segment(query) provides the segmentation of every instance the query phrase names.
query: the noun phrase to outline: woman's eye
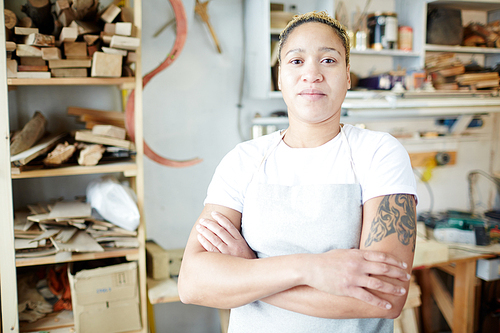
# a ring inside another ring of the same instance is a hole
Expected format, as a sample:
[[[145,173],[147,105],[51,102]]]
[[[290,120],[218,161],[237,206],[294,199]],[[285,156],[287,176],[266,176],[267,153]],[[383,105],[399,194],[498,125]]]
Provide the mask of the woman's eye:
[[[328,59],[323,59],[323,61],[321,62],[328,63],[333,63],[337,62],[333,59],[327,58]]]
[[[302,62],[302,61],[298,59],[294,59],[290,61],[290,63],[295,64],[301,64]]]

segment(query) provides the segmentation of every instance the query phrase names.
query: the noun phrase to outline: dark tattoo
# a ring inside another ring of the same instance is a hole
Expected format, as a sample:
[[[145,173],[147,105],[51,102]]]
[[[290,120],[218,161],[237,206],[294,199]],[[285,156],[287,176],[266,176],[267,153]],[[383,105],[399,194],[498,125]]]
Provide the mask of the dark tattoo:
[[[416,218],[414,200],[413,195],[403,194],[397,194],[393,195],[385,196],[379,206],[376,216],[372,222],[370,232],[364,246],[366,247],[370,246],[373,242],[379,242],[391,234],[396,233],[400,242],[404,245],[412,245],[412,251],[414,252],[415,248],[416,226]]]

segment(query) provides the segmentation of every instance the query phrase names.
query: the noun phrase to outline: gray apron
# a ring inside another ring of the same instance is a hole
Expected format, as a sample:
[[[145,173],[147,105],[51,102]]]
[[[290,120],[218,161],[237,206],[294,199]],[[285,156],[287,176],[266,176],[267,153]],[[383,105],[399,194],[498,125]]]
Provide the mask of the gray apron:
[[[353,172],[351,182],[344,184],[327,184],[288,186],[267,183],[265,176],[266,161],[281,143],[285,133],[268,150],[247,189],[243,207],[241,231],[248,244],[260,258],[301,253],[322,253],[334,249],[359,248],[362,217],[362,204],[361,187],[357,179],[350,149],[346,136],[341,126],[341,144],[348,152],[350,165]],[[310,316],[282,309],[260,301],[257,301],[231,310],[229,333],[300,332],[343,332],[350,333],[393,332],[393,321],[377,319],[327,319]]]

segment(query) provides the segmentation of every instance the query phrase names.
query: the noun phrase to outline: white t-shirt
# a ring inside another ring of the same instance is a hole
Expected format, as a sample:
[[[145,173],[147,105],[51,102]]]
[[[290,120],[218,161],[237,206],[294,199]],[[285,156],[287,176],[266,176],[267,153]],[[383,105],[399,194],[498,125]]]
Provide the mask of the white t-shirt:
[[[223,158],[216,170],[208,189],[205,204],[217,204],[242,212],[246,189],[259,167],[266,153],[277,145],[276,149],[262,165],[265,183],[287,185],[334,184],[355,183],[347,149],[351,149],[357,180],[361,185],[363,203],[374,197],[399,193],[412,194],[417,200],[416,183],[408,154],[399,141],[387,133],[361,129],[345,123],[343,129],[350,147],[345,146],[340,134],[321,146],[313,148],[290,148],[280,139],[281,134],[277,132],[239,144]]]
[[[348,140],[343,140],[341,133],[320,147],[312,148],[291,148],[284,143],[279,132],[239,144],[225,156],[217,168],[209,187],[205,204],[215,204],[229,207],[245,214],[243,208],[248,186],[252,181],[259,183],[287,186],[299,186],[360,183],[362,203],[376,196],[404,193],[416,195],[416,185],[408,154],[402,145],[393,137],[386,133],[361,129],[345,124],[343,130]],[[388,333],[393,331],[393,320],[372,318],[360,319],[328,319],[309,316],[282,309],[261,301],[257,301],[232,310],[229,331],[238,333],[271,332],[336,332],[363,333],[367,332]],[[293,231],[286,233],[279,221],[277,225],[271,226],[267,225],[260,236],[258,230],[252,230],[253,240],[257,238],[265,243],[257,247],[273,254],[278,242],[281,253],[294,253],[298,247],[307,252],[315,253],[314,247],[342,248],[340,241],[329,232],[317,235],[313,233]],[[311,223],[313,230],[321,230],[315,228],[317,221],[306,221]],[[283,230],[277,237],[276,229]],[[246,223],[244,214],[242,224]],[[353,161],[351,166],[350,155]]]

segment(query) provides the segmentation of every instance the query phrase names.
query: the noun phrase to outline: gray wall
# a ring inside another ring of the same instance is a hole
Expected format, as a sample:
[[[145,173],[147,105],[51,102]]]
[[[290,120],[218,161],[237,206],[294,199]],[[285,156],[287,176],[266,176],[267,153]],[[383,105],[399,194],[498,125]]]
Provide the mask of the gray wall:
[[[144,126],[145,140],[158,153],[169,158],[181,160],[199,156],[204,162],[195,166],[177,169],[165,167],[145,158],[145,214],[148,238],[152,239],[165,248],[177,248],[185,246],[191,228],[201,211],[208,184],[220,159],[241,140],[237,130],[238,100],[242,76],[243,37],[242,0],[223,0],[211,1],[208,7],[211,22],[220,42],[223,54],[218,54],[208,29],[194,13],[194,0],[183,1],[188,19],[188,33],[186,43],[178,59],[148,84],[144,91]],[[144,75],[156,67],[165,57],[173,45],[174,35],[173,27],[166,28],[159,37],[153,38],[155,32],[174,16],[167,0],[143,1],[142,63]],[[155,305],[155,311],[157,332],[219,332],[219,326],[217,310],[173,303]],[[242,111],[244,138],[249,139],[249,118],[256,112],[270,112],[284,109],[283,101],[253,101],[243,100],[244,107]]]

